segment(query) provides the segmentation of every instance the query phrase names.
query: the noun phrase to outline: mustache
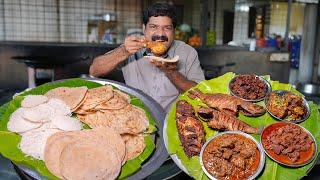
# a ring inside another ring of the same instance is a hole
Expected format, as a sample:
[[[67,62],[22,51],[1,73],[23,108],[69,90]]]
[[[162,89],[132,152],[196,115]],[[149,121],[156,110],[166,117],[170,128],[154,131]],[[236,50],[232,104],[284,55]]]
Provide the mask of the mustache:
[[[168,41],[168,37],[164,36],[160,36],[157,35],[153,36],[152,36],[151,40],[152,38],[152,41],[160,40],[164,41]]]

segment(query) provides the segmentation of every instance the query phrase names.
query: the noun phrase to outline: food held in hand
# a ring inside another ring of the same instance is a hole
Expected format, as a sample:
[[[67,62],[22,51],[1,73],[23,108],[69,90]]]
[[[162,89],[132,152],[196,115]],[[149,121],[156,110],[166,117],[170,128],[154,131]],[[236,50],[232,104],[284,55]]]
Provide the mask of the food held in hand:
[[[146,45],[147,48],[150,48],[151,51],[154,55],[159,56],[163,55],[166,52],[167,48],[163,42],[157,41],[149,41],[151,42],[147,42]]]

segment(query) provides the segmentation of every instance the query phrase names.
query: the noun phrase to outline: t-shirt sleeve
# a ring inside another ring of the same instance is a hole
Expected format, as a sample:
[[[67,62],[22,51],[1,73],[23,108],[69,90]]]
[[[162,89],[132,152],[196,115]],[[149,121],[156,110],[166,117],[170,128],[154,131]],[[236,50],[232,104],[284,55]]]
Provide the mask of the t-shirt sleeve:
[[[200,63],[198,56],[198,54],[196,50],[194,49],[192,49],[189,54],[187,58],[186,65],[186,77],[187,79],[198,83],[203,80],[205,79],[204,74],[201,68]]]

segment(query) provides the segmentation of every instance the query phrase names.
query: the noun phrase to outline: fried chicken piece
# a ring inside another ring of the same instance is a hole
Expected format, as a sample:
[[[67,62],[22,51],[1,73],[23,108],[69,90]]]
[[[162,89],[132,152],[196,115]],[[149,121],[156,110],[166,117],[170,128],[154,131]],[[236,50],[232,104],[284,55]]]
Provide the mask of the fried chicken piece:
[[[146,47],[151,49],[151,51],[155,56],[159,56],[163,55],[166,51],[167,49],[164,43],[162,42],[155,41],[151,41],[146,43]]]

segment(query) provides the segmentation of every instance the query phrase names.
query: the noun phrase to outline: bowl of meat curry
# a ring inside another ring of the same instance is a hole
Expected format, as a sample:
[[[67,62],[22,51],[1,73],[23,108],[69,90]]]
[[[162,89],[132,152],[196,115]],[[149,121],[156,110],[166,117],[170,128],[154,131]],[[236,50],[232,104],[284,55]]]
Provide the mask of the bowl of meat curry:
[[[200,163],[205,174],[211,179],[226,179],[230,180],[247,179],[253,179],[257,177],[262,170],[264,166],[265,162],[265,155],[263,150],[259,143],[251,136],[247,134],[240,131],[226,131],[218,134],[207,141],[202,148],[200,155]]]
[[[257,102],[261,101],[265,98],[267,94],[271,92],[271,86],[269,82],[262,77],[254,74],[242,74],[244,75],[239,75],[232,78],[229,84],[229,88],[231,95],[235,96],[243,100],[251,102]]]
[[[261,135],[261,142],[264,149],[266,153],[270,158],[279,163],[286,166],[293,167],[300,167],[305,165],[309,163],[316,157],[317,153],[317,145],[315,139],[311,133],[307,130],[301,126],[293,123],[287,122],[279,122],[270,125],[265,128],[264,129]]]

